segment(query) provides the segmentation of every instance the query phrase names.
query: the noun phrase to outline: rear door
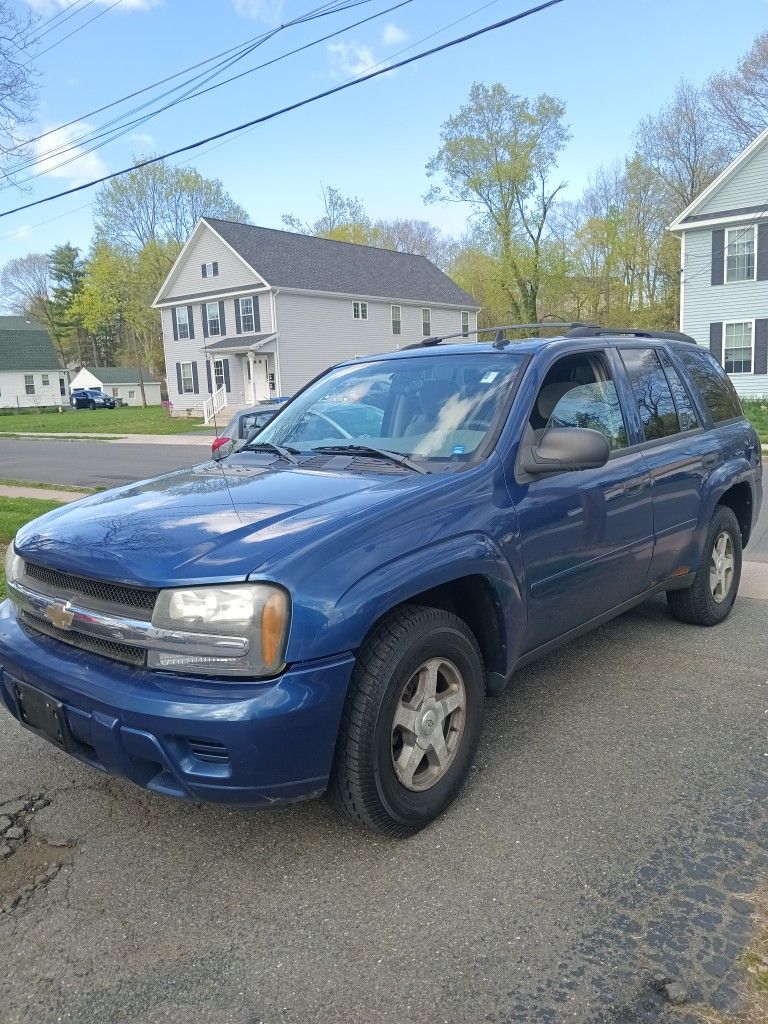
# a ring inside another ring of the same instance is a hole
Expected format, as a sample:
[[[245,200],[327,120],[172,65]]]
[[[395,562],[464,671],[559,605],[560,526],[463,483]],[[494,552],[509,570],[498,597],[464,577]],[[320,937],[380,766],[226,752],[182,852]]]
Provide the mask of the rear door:
[[[721,460],[719,447],[711,431],[705,430],[701,414],[664,346],[630,344],[618,350],[634,396],[641,441],[640,446],[652,483],[655,546],[647,582],[648,587],[696,568],[696,534],[705,480]]]

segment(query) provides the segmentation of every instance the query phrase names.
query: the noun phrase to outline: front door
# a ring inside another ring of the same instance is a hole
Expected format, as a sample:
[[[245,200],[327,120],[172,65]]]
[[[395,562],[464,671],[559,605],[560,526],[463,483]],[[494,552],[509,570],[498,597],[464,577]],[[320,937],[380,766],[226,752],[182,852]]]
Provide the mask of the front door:
[[[653,512],[649,473],[641,451],[627,451],[628,437],[625,416],[605,353],[597,351],[565,356],[555,362],[542,383],[529,418],[527,443],[536,443],[549,427],[589,427],[605,434],[612,449],[608,464],[598,469],[566,472],[528,480],[516,469],[513,492],[521,540],[527,594],[528,614],[524,651],[530,651],[629,600],[643,590],[653,551]]]
[[[253,358],[252,366],[254,403],[269,400],[270,394],[267,372],[267,355],[260,355]]]

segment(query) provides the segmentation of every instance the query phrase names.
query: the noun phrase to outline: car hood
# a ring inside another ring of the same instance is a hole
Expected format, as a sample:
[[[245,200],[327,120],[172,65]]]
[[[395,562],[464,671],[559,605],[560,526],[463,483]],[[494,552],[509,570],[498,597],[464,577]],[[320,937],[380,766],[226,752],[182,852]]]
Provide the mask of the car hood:
[[[111,581],[161,587],[195,581],[218,582],[245,578],[286,550],[308,541],[328,527],[394,497],[424,481],[425,477],[302,470],[297,467],[237,465],[211,462],[80,500],[37,518],[18,532],[15,547],[26,559],[65,571]]]

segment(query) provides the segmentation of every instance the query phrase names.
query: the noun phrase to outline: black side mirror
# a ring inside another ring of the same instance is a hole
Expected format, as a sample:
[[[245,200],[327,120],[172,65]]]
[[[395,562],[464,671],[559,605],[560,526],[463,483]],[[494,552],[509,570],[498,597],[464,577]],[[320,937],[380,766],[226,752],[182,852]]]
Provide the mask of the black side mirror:
[[[548,428],[538,444],[526,447],[521,453],[518,466],[526,473],[535,476],[559,472],[597,468],[606,464],[610,454],[610,447],[607,439],[601,432],[588,428],[568,428]]]

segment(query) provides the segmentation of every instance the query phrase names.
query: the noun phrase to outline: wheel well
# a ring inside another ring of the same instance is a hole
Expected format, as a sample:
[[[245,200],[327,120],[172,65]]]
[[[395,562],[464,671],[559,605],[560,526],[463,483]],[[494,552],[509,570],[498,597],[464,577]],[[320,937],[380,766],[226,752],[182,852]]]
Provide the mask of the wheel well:
[[[750,535],[752,522],[752,492],[749,484],[744,482],[734,485],[725,492],[718,501],[718,505],[723,505],[732,509],[739,523],[743,547],[747,544]]]
[[[499,604],[492,586],[488,579],[480,575],[470,575],[424,591],[409,598],[406,603],[423,605],[442,609],[460,617],[474,634],[482,655],[486,672],[503,674],[505,670],[504,659],[505,639],[500,625]]]

